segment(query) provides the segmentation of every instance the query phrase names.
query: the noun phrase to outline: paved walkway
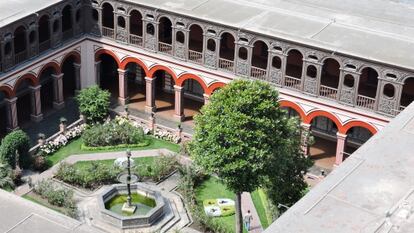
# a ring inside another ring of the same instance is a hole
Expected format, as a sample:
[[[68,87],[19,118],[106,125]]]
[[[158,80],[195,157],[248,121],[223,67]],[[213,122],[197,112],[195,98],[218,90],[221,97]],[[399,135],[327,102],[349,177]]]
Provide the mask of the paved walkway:
[[[249,232],[254,233],[259,233],[263,231],[263,229],[261,225],[260,219],[255,207],[252,199],[250,193],[246,192],[243,192],[241,198],[242,207],[242,211],[243,219],[248,210],[250,210],[251,216],[252,214],[251,228]]]

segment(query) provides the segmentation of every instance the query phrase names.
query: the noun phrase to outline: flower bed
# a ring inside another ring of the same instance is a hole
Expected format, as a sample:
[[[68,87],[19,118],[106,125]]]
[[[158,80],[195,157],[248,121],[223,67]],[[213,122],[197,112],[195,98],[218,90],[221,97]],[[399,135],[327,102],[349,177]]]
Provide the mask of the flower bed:
[[[61,134],[54,139],[45,143],[43,146],[40,146],[39,151],[39,155],[43,156],[47,156],[51,154],[52,154],[62,147],[68,144],[70,140],[74,139],[79,137],[86,128],[86,124],[82,124],[80,125],[72,128],[68,130],[63,134]]]

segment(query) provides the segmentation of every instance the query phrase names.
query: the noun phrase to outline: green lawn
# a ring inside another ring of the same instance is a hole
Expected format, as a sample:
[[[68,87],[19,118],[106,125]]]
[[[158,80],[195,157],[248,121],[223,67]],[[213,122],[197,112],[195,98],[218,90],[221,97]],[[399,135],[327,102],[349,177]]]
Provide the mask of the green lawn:
[[[197,202],[202,208],[203,200],[207,199],[226,198],[230,199],[235,200],[235,194],[227,189],[224,184],[220,182],[218,178],[211,177],[196,188],[196,194]],[[215,221],[225,227],[230,232],[235,232],[235,215],[224,217],[215,217],[213,221]],[[243,232],[247,232],[244,228]]]
[[[77,162],[74,164],[75,168],[80,170],[84,170],[90,167],[92,163],[92,162],[96,162],[106,164],[104,165],[110,166],[114,164],[115,159],[110,159],[108,160],[87,161],[81,161]],[[154,163],[154,159],[157,157],[141,157],[137,158],[133,158],[137,166],[144,165],[150,165]]]
[[[71,155],[80,154],[85,154],[101,152],[122,151],[128,148],[120,148],[109,150],[93,151],[89,151],[81,150],[82,138],[77,138],[79,139],[74,140],[65,146],[60,149],[52,155],[46,157],[48,166],[52,166],[62,160]],[[179,151],[180,147],[179,145],[152,137],[148,137],[151,141],[148,146],[133,148],[128,149],[135,150],[160,149],[163,148],[168,149],[175,152]]]
[[[264,229],[268,227],[272,221],[271,219],[271,215],[270,210],[267,209],[268,203],[267,197],[265,192],[261,189],[259,189],[250,194],[252,198],[252,199],[259,216],[261,224]]]

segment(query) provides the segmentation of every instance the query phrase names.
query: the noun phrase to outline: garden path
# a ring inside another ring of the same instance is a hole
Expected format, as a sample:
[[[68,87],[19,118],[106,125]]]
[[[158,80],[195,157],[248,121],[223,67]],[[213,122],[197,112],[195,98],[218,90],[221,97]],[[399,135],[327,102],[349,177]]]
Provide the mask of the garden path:
[[[251,216],[252,214],[251,228],[249,232],[252,233],[259,233],[263,231],[263,228],[260,221],[259,216],[254,205],[251,195],[247,192],[243,192],[241,197],[242,211],[243,219],[248,210],[250,210]]]

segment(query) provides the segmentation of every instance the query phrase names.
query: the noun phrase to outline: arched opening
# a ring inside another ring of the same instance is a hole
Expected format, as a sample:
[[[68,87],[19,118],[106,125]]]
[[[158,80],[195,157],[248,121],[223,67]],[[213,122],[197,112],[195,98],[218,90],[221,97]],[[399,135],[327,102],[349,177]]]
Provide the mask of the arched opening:
[[[126,25],[125,18],[122,16],[118,16],[117,20],[118,24],[118,27],[124,29],[125,29]]]
[[[365,67],[367,68],[362,69],[360,77],[359,82],[358,90],[357,105],[365,108],[374,109],[376,95],[378,82],[378,73],[373,69],[369,67]]]
[[[300,89],[301,83],[302,70],[303,62],[303,57],[301,53],[297,50],[292,49],[288,53],[286,67],[286,71],[285,84],[288,88],[289,87],[296,89]]]
[[[347,158],[356,150],[372,137],[373,135],[369,130],[363,127],[357,126],[350,128],[347,133],[346,142],[344,150],[344,154],[343,159],[344,160]]]
[[[64,7],[62,11],[62,32],[65,34],[72,29],[72,7],[69,5],[68,5]]]
[[[317,70],[315,66],[314,65],[310,65],[307,67],[306,76],[307,76],[311,78],[316,78],[317,74]]]
[[[0,129],[0,141],[7,133],[7,108],[6,101],[7,95],[4,91],[0,91]]]
[[[294,108],[282,106],[283,107],[279,107],[284,110],[285,110],[288,117],[291,118],[295,117],[300,119],[300,115]]]
[[[226,32],[222,34],[220,40],[220,46],[219,55],[220,59],[224,59],[232,62],[234,61],[235,45],[235,40],[232,34]]]
[[[43,15],[39,20],[39,31],[38,35],[39,39],[39,52],[42,52],[50,48],[50,39],[49,20],[49,16],[47,15]]]
[[[189,123],[189,124],[193,126],[194,125],[193,121],[193,117],[200,112],[201,107],[204,105],[204,90],[202,86],[197,80],[193,79],[188,79],[183,82],[183,104],[185,119],[183,120]]]
[[[321,85],[337,89],[339,84],[340,70],[340,65],[335,59],[329,58],[324,61],[323,67],[322,65],[321,81]]]
[[[114,29],[114,10],[111,4],[107,3],[104,3],[102,7],[102,26],[109,29]]]
[[[172,44],[172,24],[170,20],[166,17],[162,17],[159,21],[159,26],[158,33],[159,31],[158,38],[159,42],[170,45]]]
[[[403,87],[402,92],[400,103],[400,105],[401,105],[399,110],[401,111],[402,110],[410,104],[414,99],[414,77],[410,77],[410,78],[405,79]]]
[[[252,66],[262,69],[266,70],[267,66],[268,58],[268,46],[264,42],[259,40],[254,43],[252,58]]]
[[[142,111],[145,111],[146,90],[145,71],[141,66],[134,62],[129,62],[125,67],[125,69],[127,77],[128,84],[127,85],[128,89],[129,103],[128,105],[130,109],[134,109]]]
[[[318,116],[313,118],[311,122],[311,133],[314,138],[314,144],[310,146],[309,152],[311,159],[315,161],[315,166],[319,168],[320,170],[331,171],[335,162],[336,155],[337,137],[338,128],[334,121],[324,116]]]
[[[15,87],[17,100],[16,103],[17,113],[18,123],[21,128],[29,123],[30,123],[31,117],[31,95],[32,90],[29,88],[33,85],[32,84],[29,79],[25,79],[20,82],[19,83],[17,87]]]
[[[19,26],[14,32],[14,47],[15,59],[15,63],[17,64],[24,61],[26,58],[26,30],[23,26]]]
[[[155,78],[155,94],[154,92],[156,110],[157,114],[163,118],[167,119],[171,119],[174,114],[175,101],[175,97],[174,88],[175,82],[173,78],[169,73],[162,70],[159,70],[154,73],[153,78]]]
[[[280,57],[276,56],[275,55],[272,59],[272,66],[273,68],[278,69],[280,70],[282,65],[282,62]]]
[[[140,12],[136,10],[132,10],[130,14],[130,34],[141,37],[142,39],[142,28],[143,30],[142,16]]]
[[[354,87],[355,83],[355,79],[352,75],[348,74],[347,73],[344,77],[344,83],[343,83],[345,87],[351,88]]]
[[[63,93],[65,101],[66,99],[75,96],[76,84],[75,68],[74,64],[76,63],[76,57],[73,55],[69,56],[69,58],[68,56],[62,64],[63,82]]]
[[[92,19],[94,22],[98,22],[99,20],[99,14],[97,10],[96,9],[92,9]]]
[[[119,95],[119,82],[118,65],[115,59],[111,56],[107,54],[101,54],[99,57],[100,62],[101,60],[100,67],[100,80],[99,85],[101,89],[103,89],[107,90],[111,93],[111,97],[115,99],[117,99]]]
[[[47,112],[50,112],[53,108],[53,104],[55,93],[54,83],[54,79],[53,75],[57,74],[56,73],[55,69],[52,67],[48,67],[39,75],[40,79],[39,79],[41,87],[41,104],[42,112],[47,114]]]
[[[200,60],[201,58],[201,54],[203,51],[203,30],[199,25],[195,24],[193,24],[192,26],[191,24],[189,35],[189,43],[190,57],[192,57],[191,54],[191,52],[196,52],[196,54],[200,54]]]

